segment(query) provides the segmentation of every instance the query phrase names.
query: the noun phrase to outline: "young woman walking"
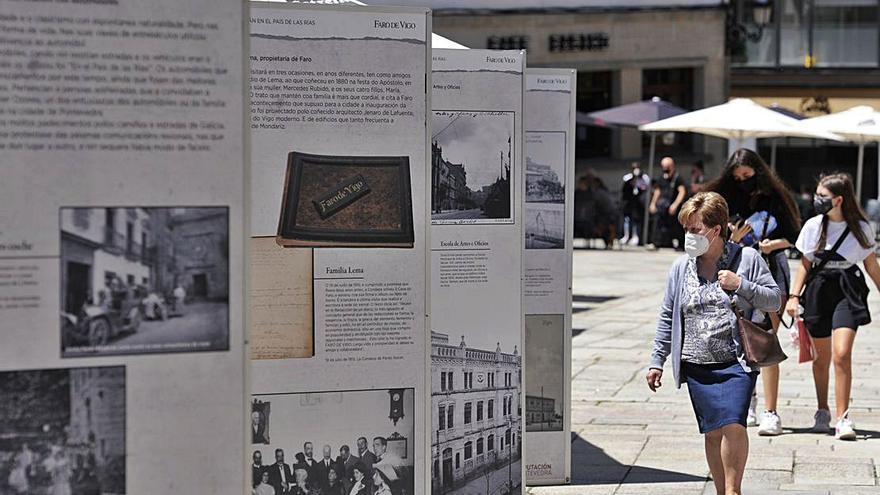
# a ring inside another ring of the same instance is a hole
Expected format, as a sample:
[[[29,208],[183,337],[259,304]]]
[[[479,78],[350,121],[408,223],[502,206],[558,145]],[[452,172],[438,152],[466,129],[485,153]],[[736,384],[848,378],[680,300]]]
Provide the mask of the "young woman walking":
[[[728,201],[730,216],[738,222],[732,229],[731,240],[745,246],[753,247],[761,253],[768,265],[775,281],[784,295],[788,293],[790,274],[786,250],[794,246],[801,224],[799,210],[791,192],[758,154],[742,147],[729,158],[722,176],[706,186],[706,190],[718,192]],[[751,426],[758,424],[758,435],[776,436],[782,433],[782,422],[777,411],[779,380],[779,364],[761,369],[764,394],[764,413],[758,418],[756,410],[757,396],[751,400],[747,424]],[[779,312],[770,312],[770,319],[775,331],[779,330],[782,307]]]
[[[785,311],[794,317],[798,314],[798,305],[804,306],[803,320],[812,338],[816,354],[812,367],[818,406],[815,416],[814,432],[830,432],[832,418],[828,401],[829,369],[833,360],[835,371],[835,393],[836,411],[835,436],[842,440],[856,440],[854,425],[848,414],[852,380],[852,350],[858,327],[871,321],[867,303],[868,290],[864,275],[856,263],[862,262],[874,285],[880,288],[880,270],[875,253],[875,235],[856,199],[851,179],[847,174],[833,174],[820,178],[814,199],[814,208],[818,214],[806,222],[795,244],[803,256],[794,278]]]
[[[728,241],[728,205],[718,193],[701,191],[683,205],[677,217],[685,230],[685,248],[687,255],[676,259],[670,271],[657,325],[654,348],[646,378],[649,388],[654,391],[661,386],[664,362],[671,355],[673,377],[676,387],[686,382],[700,431],[704,436],[706,457],[718,495],[739,495],[749,447],[746,418],[758,371],[746,365],[732,302],[748,317],[754,310],[778,311],[783,298],[766,264],[757,251]]]

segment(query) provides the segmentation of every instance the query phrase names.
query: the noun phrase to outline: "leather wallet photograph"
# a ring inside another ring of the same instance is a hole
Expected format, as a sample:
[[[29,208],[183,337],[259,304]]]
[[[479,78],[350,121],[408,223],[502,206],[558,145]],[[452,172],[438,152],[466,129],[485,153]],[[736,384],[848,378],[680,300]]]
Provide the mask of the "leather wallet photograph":
[[[412,248],[414,244],[411,189],[408,157],[346,156],[315,155],[293,151],[289,153],[276,243],[285,246],[322,247],[397,247]]]

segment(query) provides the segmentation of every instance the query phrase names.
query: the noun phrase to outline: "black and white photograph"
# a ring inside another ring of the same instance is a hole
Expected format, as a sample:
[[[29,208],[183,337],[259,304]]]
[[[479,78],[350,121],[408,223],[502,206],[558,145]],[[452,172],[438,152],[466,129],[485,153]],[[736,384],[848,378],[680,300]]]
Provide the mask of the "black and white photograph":
[[[564,353],[564,315],[525,315],[526,339],[526,352],[529,356],[529,365],[526,369],[526,403],[525,414],[526,432],[552,431],[562,431],[563,425],[565,367],[563,359]]]
[[[526,249],[565,249],[565,188],[566,136],[565,132],[547,131],[531,131],[526,133],[525,153],[526,157],[525,236]]]
[[[125,368],[121,366],[61,369],[10,371],[0,373],[0,493],[12,495],[87,495],[124,494],[126,490],[126,399]]]
[[[469,335],[453,336],[432,330],[432,439],[432,494],[466,495],[479,493],[502,494],[522,494],[522,481],[520,476],[522,440],[521,421],[522,417],[521,396],[521,356],[517,340],[498,342],[487,332],[473,332]]]
[[[414,388],[393,388],[367,390],[255,395],[252,400],[252,412],[268,412],[269,403],[272,409],[272,433],[265,443],[254,441],[252,456],[252,477],[253,493],[257,495],[299,494],[320,493],[324,495],[373,494],[414,495],[415,430],[414,425]]]
[[[496,111],[434,111],[432,121],[432,177],[431,218],[433,224],[513,224],[514,179],[516,172],[512,169],[515,162],[514,112]]]
[[[64,207],[60,211],[61,263],[61,335],[62,357],[229,350],[229,270],[228,207],[125,207]]]
[[[270,444],[269,429],[269,419],[271,403],[254,399],[251,404],[252,443],[257,444]]]

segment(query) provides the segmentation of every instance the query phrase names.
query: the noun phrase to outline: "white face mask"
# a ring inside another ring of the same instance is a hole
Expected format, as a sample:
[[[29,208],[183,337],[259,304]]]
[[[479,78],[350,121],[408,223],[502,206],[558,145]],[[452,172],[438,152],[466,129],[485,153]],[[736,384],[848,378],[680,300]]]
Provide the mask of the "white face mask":
[[[709,240],[708,237],[702,234],[687,232],[685,238],[684,248],[686,253],[693,258],[699,257],[707,252],[712,241]]]

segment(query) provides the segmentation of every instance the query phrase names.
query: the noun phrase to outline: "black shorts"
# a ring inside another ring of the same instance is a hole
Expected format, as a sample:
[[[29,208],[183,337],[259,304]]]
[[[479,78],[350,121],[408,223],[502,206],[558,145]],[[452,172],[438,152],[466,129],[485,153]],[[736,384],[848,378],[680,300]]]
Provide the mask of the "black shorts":
[[[818,303],[819,304],[818,313],[822,315],[818,322],[807,327],[809,334],[814,338],[826,338],[832,336],[832,329],[843,328],[850,328],[854,330],[858,330],[858,325],[856,324],[848,301],[844,295],[839,283],[835,280],[822,286]]]

